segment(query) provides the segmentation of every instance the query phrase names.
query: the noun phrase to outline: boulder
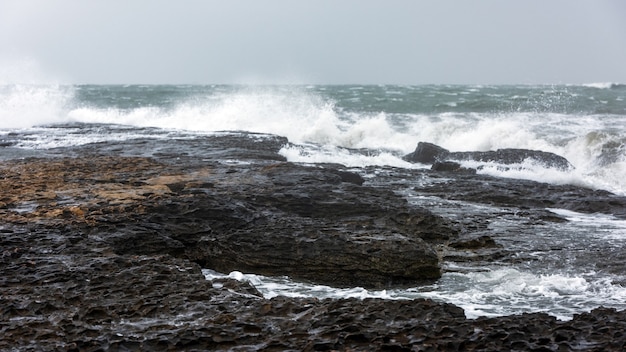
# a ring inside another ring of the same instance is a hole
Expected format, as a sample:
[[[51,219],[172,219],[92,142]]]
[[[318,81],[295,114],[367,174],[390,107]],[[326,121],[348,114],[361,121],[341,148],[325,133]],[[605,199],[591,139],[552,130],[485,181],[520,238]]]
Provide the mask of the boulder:
[[[419,142],[414,152],[410,153],[403,157],[403,159],[410,162],[417,163],[431,164],[437,161],[443,161],[450,152],[448,150],[434,144],[426,142]]]

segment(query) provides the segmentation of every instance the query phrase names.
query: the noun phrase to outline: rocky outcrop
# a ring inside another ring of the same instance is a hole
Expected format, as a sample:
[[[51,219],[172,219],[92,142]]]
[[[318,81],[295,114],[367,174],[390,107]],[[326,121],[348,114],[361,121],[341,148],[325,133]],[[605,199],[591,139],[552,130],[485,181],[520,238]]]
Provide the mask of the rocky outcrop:
[[[425,299],[406,300],[358,299],[326,300],[280,297],[265,299],[249,284],[227,279],[205,280],[197,263],[167,255],[119,255],[99,238],[60,226],[49,226],[46,232],[31,224],[3,224],[1,229],[0,288],[0,350],[35,350],[76,351],[117,350],[134,351],[147,350],[173,350],[184,351],[207,350],[271,351],[282,350],[318,351],[341,350],[462,350],[466,351],[541,350],[621,351],[626,345],[626,312],[601,308],[575,316],[571,321],[558,321],[553,317],[540,313],[494,318],[465,319],[462,308]]]
[[[421,195],[497,204],[525,211],[527,221],[566,221],[544,209],[549,205],[608,212],[626,209],[623,197],[566,186],[551,186],[459,173],[444,174],[428,170],[377,169],[376,181],[336,165],[313,167],[288,163],[276,152],[286,140],[272,137],[238,139],[219,135],[207,142],[134,140],[121,144],[99,143],[69,150],[49,150],[49,157],[2,161],[0,168],[0,350],[59,350],[63,351],[132,350],[401,350],[563,350],[622,351],[626,345],[626,311],[599,308],[564,322],[542,313],[467,320],[460,307],[426,299],[405,300],[355,299],[331,300],[278,297],[266,300],[252,285],[228,279],[206,280],[201,271],[202,266],[224,271],[237,270],[283,275],[340,286],[349,285],[380,287],[417,283],[440,275],[439,255],[432,249],[448,246],[461,261],[468,252],[482,250],[485,261],[502,251],[499,234],[489,230],[490,218],[462,211],[454,222],[406,200],[399,192],[407,190],[407,180],[433,178],[416,189]],[[623,255],[609,264],[622,273]]]
[[[158,162],[151,158],[103,157],[84,159],[47,159],[8,163],[0,170],[4,176],[2,187],[5,219],[9,221],[71,225],[111,246],[115,253],[143,255],[165,254],[189,259],[206,267],[226,272],[236,270],[271,275],[283,275],[338,286],[386,287],[390,285],[409,284],[441,277],[439,259],[431,243],[454,237],[458,231],[451,223],[424,210],[410,208],[403,198],[388,190],[361,186],[362,178],[346,171],[302,166],[289,163],[266,163],[225,167],[207,165],[190,170]]]
[[[552,153],[542,151],[522,149],[499,149],[495,151],[490,151],[480,152],[476,151],[466,152],[453,152],[431,143],[423,142],[419,142],[414,152],[407,154],[403,159],[410,162],[415,162],[428,164],[432,164],[436,162],[457,161],[471,160],[481,162],[492,162],[505,165],[518,164],[528,160],[532,160],[545,166],[546,167],[564,170],[569,170],[573,168],[567,159]]]

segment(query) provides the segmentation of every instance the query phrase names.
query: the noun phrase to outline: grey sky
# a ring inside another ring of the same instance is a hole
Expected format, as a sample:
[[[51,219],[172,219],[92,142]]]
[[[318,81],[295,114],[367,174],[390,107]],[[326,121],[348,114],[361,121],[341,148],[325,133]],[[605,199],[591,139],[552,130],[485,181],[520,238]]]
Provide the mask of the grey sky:
[[[0,74],[16,79],[30,75],[57,77],[73,83],[372,83],[422,84],[433,83],[464,83],[477,84],[626,82],[626,0],[530,0],[516,1],[494,0],[439,0],[435,1],[399,0],[230,0],[226,1],[198,0],[163,1],[159,0],[0,0]]]

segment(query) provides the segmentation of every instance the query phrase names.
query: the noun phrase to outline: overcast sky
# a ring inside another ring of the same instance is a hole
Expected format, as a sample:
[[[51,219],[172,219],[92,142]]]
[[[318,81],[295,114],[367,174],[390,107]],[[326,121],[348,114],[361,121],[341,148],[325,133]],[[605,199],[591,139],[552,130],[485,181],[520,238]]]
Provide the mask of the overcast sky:
[[[0,82],[10,80],[58,79],[70,83],[252,83],[463,84],[505,84],[626,82],[626,0],[474,0],[435,0],[431,1],[401,0],[196,0],[0,0]]]

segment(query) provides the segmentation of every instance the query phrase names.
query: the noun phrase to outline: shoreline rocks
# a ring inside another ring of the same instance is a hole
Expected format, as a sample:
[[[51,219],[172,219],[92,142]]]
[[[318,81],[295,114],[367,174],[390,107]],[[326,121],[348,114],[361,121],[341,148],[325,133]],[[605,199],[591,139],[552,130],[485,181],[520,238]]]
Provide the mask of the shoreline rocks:
[[[418,347],[423,350],[559,350],[620,351],[626,344],[626,312],[602,308],[574,316],[571,321],[559,321],[547,314],[537,313],[494,318],[465,319],[463,310],[453,305],[425,299],[406,300],[360,299],[325,300],[279,297],[264,300],[249,284],[227,279],[206,281],[196,263],[166,255],[117,255],[104,244],[83,234],[67,235],[67,229],[52,227],[46,235],[29,227],[4,225],[1,229],[3,250],[0,265],[4,275],[0,279],[0,350],[48,350],[71,351],[96,350],[239,350],[248,351],[303,350],[410,350]]]
[[[425,142],[419,142],[414,152],[408,154],[403,157],[404,160],[415,163],[433,164],[438,162],[443,163],[453,161],[458,161],[471,160],[481,162],[492,162],[507,165],[521,163],[529,159],[539,163],[546,167],[564,170],[570,170],[574,168],[567,159],[553,153],[535,150],[519,149],[514,149],[510,148],[493,151],[485,151],[451,152],[446,149],[431,143]]]
[[[251,271],[268,275],[284,275],[335,286],[387,287],[437,279],[441,274],[438,255],[429,241],[440,241],[453,237],[458,233],[453,224],[422,209],[416,210],[409,207],[403,198],[387,190],[361,186],[358,177],[347,172],[285,163],[221,167],[212,164],[192,170],[175,167],[148,158],[116,157],[102,156],[85,159],[37,159],[6,163],[0,170],[4,176],[1,188],[4,206],[3,215],[6,221],[73,226],[93,237],[100,238],[118,254],[154,255],[167,254],[188,259],[219,271]]]
[[[202,275],[201,266],[225,271],[249,268],[258,273],[275,273],[335,285],[397,286],[431,280],[440,275],[440,247],[449,245],[459,251],[498,249],[497,239],[473,234],[467,227],[409,202],[392,187],[383,187],[339,166],[312,167],[284,162],[276,153],[284,139],[248,139],[246,145],[219,135],[215,140],[179,147],[189,141],[130,141],[126,145],[99,143],[69,150],[49,151],[50,158],[3,161],[0,168],[0,350],[94,350],[411,350],[622,350],[626,344],[626,311],[598,308],[565,321],[540,313],[468,320],[460,307],[427,299],[404,300],[358,299],[326,300],[278,297],[266,300],[250,284],[224,279],[209,281]],[[458,175],[455,179],[475,190],[474,175]],[[420,192],[445,197],[437,184],[421,188]],[[244,155],[247,162],[224,162],[223,156]],[[540,201],[529,199],[526,206],[544,206]],[[199,149],[184,155],[185,148]]]

